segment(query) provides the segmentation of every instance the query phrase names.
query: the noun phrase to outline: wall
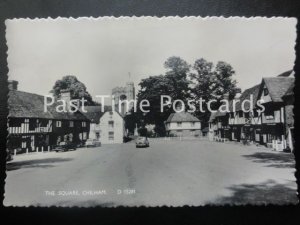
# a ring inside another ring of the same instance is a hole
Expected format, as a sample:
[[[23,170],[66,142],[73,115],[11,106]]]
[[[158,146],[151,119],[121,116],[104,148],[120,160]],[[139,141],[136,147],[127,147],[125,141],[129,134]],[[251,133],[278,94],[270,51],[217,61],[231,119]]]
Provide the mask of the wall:
[[[122,143],[123,143],[123,137],[125,132],[124,121],[122,117],[116,112],[113,112],[112,116],[111,114],[110,116],[110,112],[106,112],[100,119],[100,140],[103,144]],[[109,140],[109,132],[114,132],[114,136],[113,140]],[[110,127],[109,125],[109,121],[113,121],[114,123],[113,127]]]
[[[195,122],[193,127],[191,123],[192,122],[183,122],[182,121],[181,126],[178,126],[177,122],[170,122],[172,123],[167,123],[166,129],[169,130],[176,130],[181,129],[179,130],[188,129],[201,129],[201,122]]]

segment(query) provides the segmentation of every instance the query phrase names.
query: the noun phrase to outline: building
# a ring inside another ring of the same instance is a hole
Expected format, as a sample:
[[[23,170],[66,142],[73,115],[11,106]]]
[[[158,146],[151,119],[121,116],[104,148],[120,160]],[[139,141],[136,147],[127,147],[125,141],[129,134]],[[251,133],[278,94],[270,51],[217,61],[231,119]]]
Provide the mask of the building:
[[[11,150],[18,150],[22,152],[40,151],[49,150],[61,141],[70,141],[79,144],[83,142],[88,138],[89,128],[89,121],[81,112],[69,113],[60,113],[56,111],[57,104],[48,107],[47,112],[44,112],[44,96],[17,90],[18,82],[16,81],[9,81],[9,92],[8,105],[9,109],[8,122],[8,140],[7,147]],[[63,97],[66,101],[70,100],[70,93],[64,91]]]
[[[201,123],[199,119],[187,112],[178,112],[174,113],[171,113],[167,120],[165,122],[166,131],[168,136],[187,137],[197,137],[201,136]]]
[[[275,77],[263,78],[260,84],[247,89],[235,100],[238,101],[234,109],[232,100],[229,105],[230,112],[224,114],[219,111],[211,114],[209,122],[209,140],[220,140],[245,141],[258,144],[265,145],[279,151],[287,149],[294,150],[294,120],[293,115],[294,93],[293,94],[294,82],[293,71],[287,71]],[[226,130],[228,127],[226,123],[227,119],[231,135],[228,137]],[[265,109],[263,112],[259,112],[263,109],[257,105],[258,100]]]
[[[92,139],[100,140],[100,131],[101,133],[100,126],[100,117],[105,113],[101,111],[101,106],[85,106],[85,110],[88,112],[84,112],[80,111],[90,120],[90,127],[89,134],[89,138]]]
[[[115,110],[121,114],[123,116],[130,112],[134,105],[135,95],[135,90],[134,83],[132,82],[127,82],[125,87],[116,87],[112,89],[112,95],[114,98],[115,106]],[[128,108],[124,100],[131,101],[130,103],[129,101]],[[123,103],[120,101],[124,101]],[[120,103],[120,108],[119,106]]]
[[[229,124],[231,131],[230,140],[238,141],[242,140],[255,141],[259,142],[259,137],[258,139],[256,135],[260,133],[260,129],[261,121],[256,108],[256,104],[260,85],[257,85],[245,90],[239,97],[234,100],[237,102],[233,108],[233,101],[230,102]]]
[[[111,111],[113,110],[109,107],[105,107],[107,108],[102,113],[101,106],[86,106],[85,109],[87,112],[83,114],[91,121],[89,137],[92,139],[96,139],[101,141],[101,143],[106,144],[119,143],[123,143],[123,139],[125,135],[125,126],[123,117],[116,111]]]
[[[293,96],[294,78],[285,76],[277,76],[279,77],[263,78],[259,89],[258,98],[264,103],[262,104],[265,108],[265,111],[261,115],[261,129],[262,143],[273,148],[277,150],[281,150],[285,149],[288,145],[292,145],[292,143],[287,141],[288,134],[293,126],[294,122],[293,115]],[[289,146],[290,148],[293,146]]]
[[[282,98],[285,104],[285,111],[286,111],[285,115],[285,119],[286,123],[285,122],[286,128],[285,126],[286,131],[285,136],[286,134],[287,147],[291,149],[293,152],[294,148],[294,141],[295,143],[294,136],[294,116],[293,112],[294,104],[294,91],[293,93],[294,86],[294,82],[287,91]]]

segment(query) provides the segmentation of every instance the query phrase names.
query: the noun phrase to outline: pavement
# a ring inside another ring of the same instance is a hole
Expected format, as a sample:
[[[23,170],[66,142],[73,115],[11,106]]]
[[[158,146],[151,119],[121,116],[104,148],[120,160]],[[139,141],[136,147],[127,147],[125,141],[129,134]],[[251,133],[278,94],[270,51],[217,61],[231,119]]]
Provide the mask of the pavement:
[[[296,204],[298,200],[296,194],[295,164],[293,154],[277,152],[262,147],[248,146],[232,143],[211,142],[207,140],[176,140],[150,139],[150,148],[136,148],[133,142],[129,143],[106,145],[95,148],[82,148],[75,151],[57,153],[53,152],[37,153],[18,155],[12,161],[7,164],[7,176],[6,180],[4,206],[79,206],[83,207],[100,206],[116,207],[121,205],[126,206],[181,206],[185,205],[196,206],[210,204],[220,205],[227,204],[241,205],[246,204]]]

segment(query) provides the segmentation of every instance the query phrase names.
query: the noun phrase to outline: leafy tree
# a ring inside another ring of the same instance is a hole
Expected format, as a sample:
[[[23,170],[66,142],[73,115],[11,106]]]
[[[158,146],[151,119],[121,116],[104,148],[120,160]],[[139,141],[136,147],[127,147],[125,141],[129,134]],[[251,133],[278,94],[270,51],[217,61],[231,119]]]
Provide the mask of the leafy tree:
[[[172,107],[165,107],[163,112],[161,112],[161,95],[169,95],[173,99],[180,99],[186,101],[188,96],[190,95],[189,84],[191,83],[187,79],[190,68],[190,66],[187,62],[182,59],[178,57],[169,57],[164,64],[164,65],[167,70],[165,75],[151,76],[148,78],[142,80],[139,84],[141,88],[137,96],[138,101],[138,105],[143,99],[147,99],[151,106],[144,110],[149,110],[148,114],[140,111],[138,106],[137,117],[139,121],[143,120],[144,124],[155,124],[155,131],[158,135],[163,136],[165,135],[165,129],[164,122],[168,117],[172,111]]]
[[[64,76],[61,80],[57,80],[54,85],[51,91],[49,92],[53,93],[54,97],[59,98],[62,90],[69,90],[71,95],[71,99],[81,99],[83,98],[88,101],[84,104],[89,105],[96,105],[96,104],[92,99],[91,95],[89,94],[85,85],[76,78],[76,76],[68,75],[66,76]]]
[[[200,112],[199,105],[196,109],[195,115],[203,122],[203,126],[207,126],[207,123],[209,119],[210,113],[208,110],[206,103],[210,100],[216,100],[217,102],[211,105],[214,110],[219,108],[221,99],[223,99],[225,94],[229,94],[229,100],[231,100],[239,90],[236,86],[236,82],[233,78],[235,72],[230,64],[221,61],[214,67],[213,63],[209,62],[202,58],[196,60],[193,66],[195,72],[190,74],[190,77],[194,84],[192,90],[192,94],[193,98],[198,99],[203,98],[202,108],[204,112]]]
[[[191,82],[187,79],[189,71],[191,66],[185,61],[179,57],[177,57],[173,56],[173,57],[168,58],[164,64],[164,65],[167,70],[165,77],[167,79],[170,90],[169,94],[172,98],[176,99],[180,99],[184,101],[188,98],[190,94],[189,89],[190,91],[189,86]]]

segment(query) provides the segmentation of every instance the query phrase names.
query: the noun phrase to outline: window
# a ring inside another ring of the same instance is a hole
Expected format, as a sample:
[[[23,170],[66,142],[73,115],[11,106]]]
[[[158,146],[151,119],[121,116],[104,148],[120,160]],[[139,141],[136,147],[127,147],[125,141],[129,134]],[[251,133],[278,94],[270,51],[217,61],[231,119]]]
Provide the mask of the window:
[[[101,139],[100,138],[100,134],[101,133],[97,132],[95,134],[97,140]]]
[[[266,110],[265,114],[265,118],[268,120],[270,120],[274,119],[274,112],[272,111],[267,112]]]
[[[264,96],[267,96],[269,93],[267,88],[264,88],[263,90]]]
[[[243,111],[239,111],[238,113],[239,117],[243,117]]]
[[[60,121],[56,121],[56,127],[61,127],[62,126],[62,122]]]
[[[12,118],[10,119],[9,120],[9,127],[20,127],[22,122],[22,120],[16,118]],[[27,120],[27,123],[29,123],[29,119],[25,119],[25,124]]]
[[[194,127],[195,126],[195,122],[191,122],[191,127]]]
[[[109,128],[113,128],[114,126],[114,121],[108,121]]]
[[[32,119],[31,121],[30,119],[29,126],[29,130],[36,130],[34,129],[38,126],[37,125],[38,120]]]
[[[82,127],[86,127],[86,122],[84,120],[82,123]]]
[[[194,130],[190,130],[190,135],[193,136],[195,135],[195,131]]]
[[[69,127],[74,127],[74,121],[69,121]]]
[[[177,122],[177,127],[182,127],[182,122]]]
[[[40,126],[43,127],[47,127],[48,123],[48,120],[44,119],[41,119],[40,122]]]
[[[253,112],[253,116],[256,117],[258,117],[258,113],[255,109]]]
[[[108,135],[108,139],[110,140],[114,140],[114,132],[109,132]]]
[[[245,112],[245,118],[249,118],[250,114],[249,116],[249,112]]]

